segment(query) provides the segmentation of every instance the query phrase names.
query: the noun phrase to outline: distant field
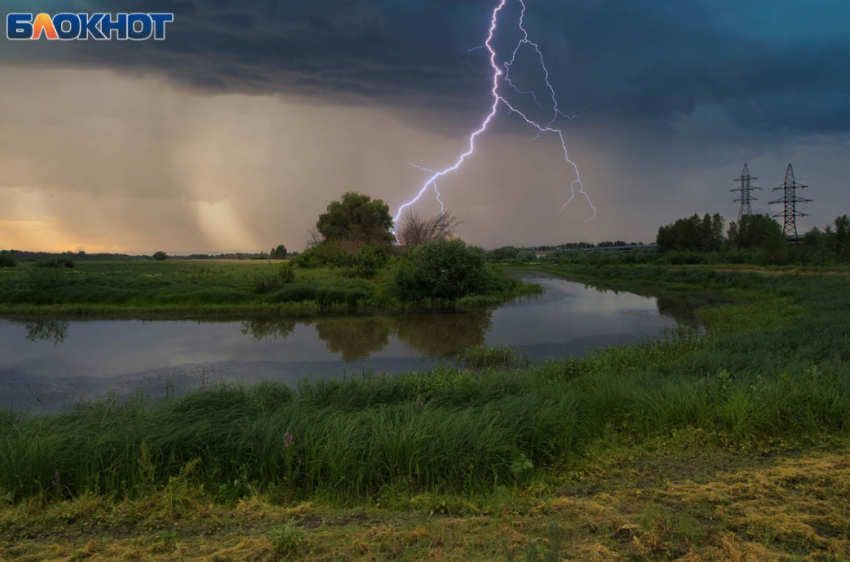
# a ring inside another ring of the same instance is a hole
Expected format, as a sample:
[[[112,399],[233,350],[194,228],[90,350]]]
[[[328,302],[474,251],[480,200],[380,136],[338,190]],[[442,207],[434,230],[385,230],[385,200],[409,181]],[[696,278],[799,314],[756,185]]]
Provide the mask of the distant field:
[[[259,264],[269,263],[273,264],[289,262],[291,260],[277,260],[273,259],[253,260],[225,259],[193,259],[191,260],[184,260],[193,263],[209,263],[232,264],[244,264],[248,265],[261,263]],[[183,259],[178,261],[184,261]]]

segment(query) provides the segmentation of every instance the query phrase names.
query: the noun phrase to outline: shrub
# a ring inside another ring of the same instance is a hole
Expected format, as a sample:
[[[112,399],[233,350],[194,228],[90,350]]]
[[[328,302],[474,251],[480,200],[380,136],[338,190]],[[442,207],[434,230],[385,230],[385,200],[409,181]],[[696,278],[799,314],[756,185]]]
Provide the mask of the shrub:
[[[157,251],[152,256],[154,260],[158,261],[162,261],[166,260],[168,256],[167,255],[164,251]]]
[[[294,267],[287,263],[281,263],[278,267],[278,274],[281,280],[284,284],[288,284],[294,282],[296,275]]]
[[[0,252],[0,268],[14,268],[17,264],[17,260],[15,256],[11,251],[4,250]]]
[[[344,267],[352,266],[354,263],[354,257],[359,246],[355,243],[346,243],[339,241],[325,241],[319,245],[305,251],[291,262],[295,265],[305,269],[317,268],[329,266]]]
[[[269,538],[272,542],[272,546],[276,555],[282,557],[288,557],[297,553],[306,535],[304,531],[290,523],[289,523],[273,530],[268,533]]]
[[[283,282],[279,274],[271,268],[264,267],[258,269],[251,274],[250,278],[251,290],[255,293],[261,294],[277,290],[283,286]]]
[[[66,268],[71,269],[75,268],[75,263],[70,257],[58,257],[54,258],[45,258],[36,262],[36,267],[61,269]]]
[[[389,254],[386,248],[373,242],[370,242],[360,248],[354,258],[354,263],[353,272],[355,276],[367,278],[373,277],[378,271],[386,266],[389,260]]]
[[[409,300],[419,300],[424,298],[455,299],[469,295],[484,294],[491,290],[496,279],[486,263],[485,251],[476,247],[468,246],[461,240],[445,240],[441,239],[424,244],[412,250],[402,262],[397,272],[395,281],[402,299]]]

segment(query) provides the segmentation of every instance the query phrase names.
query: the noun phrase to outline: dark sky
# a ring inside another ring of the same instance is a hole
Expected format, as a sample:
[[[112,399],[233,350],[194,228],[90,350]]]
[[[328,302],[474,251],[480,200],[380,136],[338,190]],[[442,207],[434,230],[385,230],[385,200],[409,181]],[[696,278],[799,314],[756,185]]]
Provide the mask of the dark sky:
[[[318,212],[345,191],[356,190],[386,200],[394,212],[429,179],[409,163],[439,170],[451,166],[490,109],[492,76],[487,50],[468,51],[484,42],[496,0],[232,0],[58,1],[0,0],[0,11],[174,11],[166,42],[0,42],[0,245],[26,249],[150,252],[161,247],[172,252],[257,250],[280,243],[299,250]],[[445,204],[463,220],[462,237],[485,246],[613,239],[651,240],[659,225],[693,212],[719,212],[732,220],[737,212],[730,189],[745,160],[765,187],[778,186],[790,161],[814,200],[802,227],[821,226],[850,209],[850,70],[850,4],[843,0],[747,0],[527,0],[525,27],[544,53],[561,109],[582,118],[558,123],[599,215],[578,198],[559,216],[574,177],[553,134],[532,140],[536,132],[502,107],[463,168],[438,182]],[[532,118],[547,122],[552,109],[535,51],[523,46],[511,71],[516,85],[539,93],[540,109],[527,96],[502,92]],[[499,64],[507,61],[519,39],[519,0],[508,0],[493,43]],[[427,215],[440,208],[429,195],[416,207]],[[774,194],[764,191],[755,209],[765,211]]]

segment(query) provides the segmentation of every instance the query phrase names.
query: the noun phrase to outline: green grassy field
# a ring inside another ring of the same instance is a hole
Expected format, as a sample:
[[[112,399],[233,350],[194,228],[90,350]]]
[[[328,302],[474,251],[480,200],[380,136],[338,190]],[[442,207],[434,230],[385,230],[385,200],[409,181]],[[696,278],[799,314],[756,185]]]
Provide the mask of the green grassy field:
[[[394,312],[414,309],[471,308],[501,303],[513,297],[538,291],[536,287],[514,283],[510,289],[491,295],[466,297],[452,302],[425,301],[414,303],[400,302],[393,293],[393,269],[383,269],[372,279],[351,278],[344,268],[295,269],[295,281],[269,290],[257,291],[257,279],[275,275],[280,262],[250,261],[221,263],[208,261],[138,261],[78,261],[73,268],[41,268],[32,263],[22,263],[16,268],[0,269],[0,315],[30,317],[40,316],[159,317],[249,317],[311,316],[326,314],[361,312]]]
[[[290,558],[317,560],[563,560],[850,560],[850,477],[847,450],[850,425],[850,281],[845,276],[803,272],[769,275],[704,267],[616,266],[546,266],[547,271],[581,280],[715,292],[735,303],[698,311],[708,333],[602,351],[585,359],[526,366],[501,350],[468,354],[466,366],[398,376],[306,382],[294,390],[278,385],[214,388],[160,402],[106,402],[56,415],[31,418],[7,412],[0,421],[0,496],[6,500],[0,519],[7,546],[0,554],[34,560],[47,553],[96,559],[143,558],[161,549],[163,559],[248,560]],[[213,528],[208,541],[198,533]]]

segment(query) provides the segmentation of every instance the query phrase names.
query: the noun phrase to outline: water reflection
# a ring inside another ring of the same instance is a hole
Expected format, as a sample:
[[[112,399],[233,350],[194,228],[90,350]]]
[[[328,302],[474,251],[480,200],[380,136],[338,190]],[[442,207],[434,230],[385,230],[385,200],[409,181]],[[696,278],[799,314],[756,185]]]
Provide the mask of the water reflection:
[[[280,340],[284,340],[295,331],[297,323],[294,319],[256,319],[242,322],[241,333],[244,335],[251,335],[255,341],[262,341],[267,339]]]
[[[26,340],[31,342],[42,341],[51,341],[55,346],[65,341],[68,333],[69,323],[60,321],[37,321],[25,324],[25,328],[27,332]]]
[[[343,361],[356,361],[365,359],[388,348],[392,339],[403,342],[424,356],[441,357],[455,353],[467,348],[485,344],[487,333],[492,326],[492,310],[472,313],[442,314],[426,314],[353,318],[330,318],[318,320],[252,320],[243,322],[241,332],[252,337],[255,341],[274,340],[284,340],[294,332],[297,324],[312,326],[316,331],[318,338],[325,342],[327,351],[339,355]]]

